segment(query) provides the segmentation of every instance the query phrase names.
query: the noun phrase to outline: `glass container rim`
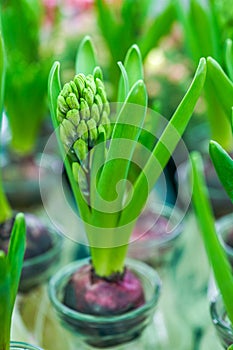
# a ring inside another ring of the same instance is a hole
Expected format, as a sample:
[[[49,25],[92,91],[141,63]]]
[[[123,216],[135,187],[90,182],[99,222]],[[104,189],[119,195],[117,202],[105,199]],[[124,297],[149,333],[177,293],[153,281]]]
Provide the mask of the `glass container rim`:
[[[218,326],[223,331],[227,333],[232,336],[233,336],[233,328],[231,328],[230,324],[228,325],[222,321],[222,317],[219,317],[219,315],[217,311],[217,304],[221,302],[222,303],[223,303],[222,296],[219,292],[218,293],[212,301],[211,299],[210,306],[210,312],[213,324],[216,326]],[[224,308],[224,305],[223,306]]]
[[[155,292],[150,300],[147,300],[143,305],[136,309],[127,312],[123,314],[111,316],[100,316],[82,313],[71,309],[63,304],[57,297],[56,288],[63,276],[67,274],[71,276],[77,269],[85,264],[90,264],[90,258],[84,258],[70,263],[59,270],[55,274],[50,280],[48,286],[48,291],[49,297],[55,309],[59,312],[61,312],[65,315],[74,319],[78,319],[82,321],[91,322],[98,320],[98,323],[113,323],[126,320],[132,319],[145,312],[155,306],[159,298],[162,283],[157,271],[148,265],[142,262],[135,259],[126,258],[125,265],[129,267],[134,267],[137,273],[143,274],[143,276],[154,281],[154,286]]]
[[[165,237],[163,237],[159,239],[150,239],[140,240],[140,236],[138,239],[131,239],[129,243],[130,245],[135,246],[140,243],[140,247],[149,245],[154,247],[164,245],[177,238],[182,231],[184,224],[183,222],[184,216],[181,209],[176,206],[171,205],[173,204],[157,202],[153,202],[152,204],[148,206],[148,209],[155,213],[159,213],[162,217],[168,218],[168,222],[170,222],[171,216],[172,213],[173,217],[171,221],[171,222],[178,221],[176,222],[175,223],[175,227],[171,229],[170,233]]]
[[[233,256],[233,247],[232,247],[225,242],[222,236],[222,233],[223,231],[233,227],[233,213],[229,213],[231,214],[227,214],[220,218],[216,221],[216,229],[220,242],[224,248],[228,255]]]
[[[23,264],[23,268],[28,268],[51,259],[54,256],[60,252],[62,245],[63,239],[62,234],[50,227],[48,228],[47,229],[50,234],[51,234],[52,238],[52,243],[53,243],[52,247],[43,253],[40,254],[30,258],[24,260]]]
[[[34,345],[29,344],[24,342],[16,341],[11,341],[10,344],[10,349],[14,349],[29,350],[41,350],[43,349],[39,347]]]

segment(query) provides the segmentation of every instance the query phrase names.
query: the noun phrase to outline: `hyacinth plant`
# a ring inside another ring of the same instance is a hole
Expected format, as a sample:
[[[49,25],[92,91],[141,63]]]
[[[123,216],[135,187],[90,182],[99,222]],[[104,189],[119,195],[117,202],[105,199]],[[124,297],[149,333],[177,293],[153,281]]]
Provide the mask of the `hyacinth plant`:
[[[61,87],[60,78],[60,62],[55,62],[51,70],[49,78],[49,98],[52,120],[63,157],[65,166],[81,218],[83,220],[90,247],[91,263],[95,273],[99,277],[111,280],[124,274],[125,262],[128,242],[133,228],[140,213],[146,203],[149,194],[181,137],[191,116],[205,80],[206,68],[206,59],[201,59],[192,83],[187,92],[160,138],[158,142],[149,149],[150,155],[145,163],[131,183],[129,188],[127,182],[131,180],[132,166],[140,137],[146,117],[147,101],[147,93],[143,78],[142,61],[140,51],[135,44],[128,51],[124,64],[118,63],[122,74],[118,93],[120,104],[110,106],[106,95],[102,73],[100,67],[96,65],[95,52],[90,38],[84,38],[78,50],[76,66],[76,74],[73,80]]]
[[[230,63],[232,59],[231,44],[230,45],[229,31],[226,30],[224,22],[220,19],[220,13],[221,1],[208,0],[204,3],[200,0],[190,0],[184,4],[184,0],[177,0],[177,12],[179,21],[182,25],[187,52],[193,63],[194,67],[201,57],[211,57],[218,62],[224,71],[226,70],[232,75],[232,66],[229,72]],[[207,74],[204,90],[204,96],[206,104],[207,114],[210,129],[211,137],[229,151],[233,150],[233,139],[229,127],[229,108],[227,111],[222,105],[221,100],[217,98],[215,87],[213,85],[212,75],[213,61],[209,59],[208,64],[208,70],[211,74]],[[231,11],[230,3],[228,3],[229,11]],[[216,79],[214,85],[219,84]],[[220,93],[223,95],[223,88]],[[221,85],[220,83],[218,91]]]
[[[109,50],[111,58],[108,74],[114,90],[115,92],[118,89],[114,87],[116,80],[119,76],[119,71],[115,63],[123,60],[131,43],[136,43],[140,49],[143,62],[150,51],[157,46],[162,37],[169,33],[174,22],[176,14],[174,4],[171,0],[161,8],[161,4],[159,1],[145,0],[138,0],[134,1],[128,0],[124,0],[119,3],[109,3],[103,0],[95,0],[97,14],[99,27]]]
[[[229,119],[229,132],[232,133],[233,127],[233,81],[226,75],[221,67],[214,59],[208,58],[207,61],[208,69],[208,73],[212,81],[212,85],[217,98],[228,115]],[[228,153],[228,149],[224,150],[224,148],[217,142],[211,139],[209,146],[209,152],[216,171],[220,180],[230,199],[233,201],[233,184],[232,180],[233,170],[233,161],[231,157]],[[233,68],[233,64],[229,62],[229,69]],[[231,42],[229,41],[229,46],[231,46]],[[229,55],[232,53],[229,49]]]
[[[11,0],[9,1],[1,1],[0,6],[0,14],[2,33],[4,40],[6,51],[7,60],[5,89],[4,108],[8,118],[11,131],[11,148],[14,153],[23,156],[33,153],[38,137],[42,122],[47,112],[46,89],[47,79],[50,63],[49,54],[42,50],[40,40],[40,28],[42,17],[42,3],[38,0]]]
[[[199,153],[194,152],[191,157],[193,184],[193,204],[200,227],[203,240],[207,255],[214,274],[215,280],[222,297],[226,312],[230,322],[233,326],[233,305],[232,301],[233,289],[233,275],[231,266],[224,249],[218,238],[215,226],[215,221],[211,206],[209,201],[207,188],[205,182],[202,159]],[[225,167],[221,170],[224,174]],[[232,176],[231,181],[232,183]]]
[[[7,254],[0,250],[0,325],[1,329],[0,336],[0,350],[10,350],[10,339],[11,319],[20,278],[23,262],[25,249],[25,245],[26,229],[24,216],[22,213],[18,213],[15,219],[14,225],[11,233],[11,237],[8,252]]]

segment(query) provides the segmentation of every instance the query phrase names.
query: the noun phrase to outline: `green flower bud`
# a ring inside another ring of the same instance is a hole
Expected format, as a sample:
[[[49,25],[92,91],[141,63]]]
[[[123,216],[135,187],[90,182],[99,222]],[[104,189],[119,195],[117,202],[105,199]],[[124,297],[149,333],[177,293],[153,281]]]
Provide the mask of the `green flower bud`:
[[[93,147],[93,144],[94,146],[96,139],[97,141],[98,134],[97,129],[97,125],[94,119],[91,119],[87,121],[87,125],[89,134],[89,146],[92,147]]]
[[[86,76],[85,83],[86,87],[91,89],[94,95],[96,94],[96,84],[94,80],[94,77],[90,74]]]
[[[74,125],[73,126],[72,122],[66,119],[63,120],[61,125],[63,126],[65,133],[70,140],[74,141],[76,138],[76,129]]]
[[[64,97],[61,95],[59,95],[58,98],[57,103],[58,101],[58,108],[62,113],[66,114],[68,112],[69,108],[69,107],[66,102]]]
[[[99,109],[100,114],[101,113],[103,108],[103,103],[101,98],[99,94],[96,94],[94,98],[94,101],[97,105]]]
[[[66,115],[66,118],[73,123],[73,125],[77,127],[80,121],[80,117],[79,112],[77,109],[71,109],[73,110],[69,110]]]
[[[66,98],[66,102],[70,108],[71,109],[79,109],[80,105],[79,107],[79,103],[78,100],[75,94],[74,93],[70,93],[70,95]]]
[[[58,107],[57,106],[56,114],[58,122],[61,123],[65,117],[65,114],[62,113]]]
[[[111,114],[110,113],[110,105],[108,101],[106,101],[103,106],[103,111],[106,112],[107,115]]]
[[[107,98],[105,90],[103,87],[99,87],[98,90],[98,94],[101,98],[102,102],[105,103],[107,102]]]
[[[103,133],[104,135],[104,139],[106,139],[106,131],[103,125],[101,123],[98,127],[98,134]]]
[[[88,120],[90,117],[90,111],[87,101],[82,98],[80,98],[80,113],[81,119],[86,120]]]
[[[100,80],[103,80],[103,74],[101,69],[98,65],[97,67],[95,67],[93,74],[95,81],[98,77]]]
[[[72,89],[69,83],[66,83],[63,87],[62,92],[61,90],[61,95],[65,98],[69,97],[68,96],[72,91]]]
[[[102,80],[98,78],[96,78],[95,82],[96,84],[97,90],[97,92],[99,88],[101,88],[105,90],[105,88],[104,84]]]
[[[86,175],[80,164],[77,162],[73,162],[72,165],[72,171],[74,178],[74,180],[78,183],[79,187],[82,191],[84,194],[88,195],[88,184]]]
[[[77,75],[76,75],[74,79],[74,81],[77,87],[79,94],[79,96],[82,96],[83,89],[85,88],[85,75],[81,73]]]
[[[79,139],[74,143],[73,148],[73,149],[79,161],[82,162],[85,160],[88,153],[88,148],[86,143],[83,139]]]
[[[70,149],[73,143],[73,141],[70,136],[71,135],[67,134],[67,130],[65,128],[63,124],[61,124],[59,129],[60,137],[62,143],[64,147],[66,152],[68,152]]]
[[[99,109],[96,103],[95,102],[92,106],[91,111],[91,118],[95,120],[97,124],[99,122],[100,118],[100,114]]]
[[[94,95],[92,90],[89,86],[87,89],[86,87],[83,91],[83,97],[89,106],[91,107],[94,101]]]
[[[70,83],[71,89],[72,87],[72,91],[76,96],[78,99],[79,97],[79,93],[76,85],[74,81],[71,80]]]
[[[88,141],[88,129],[85,121],[83,120],[82,119],[77,127],[77,135],[78,137],[83,139],[84,141]]]
[[[101,119],[101,123],[105,129],[106,133],[106,137],[108,138],[111,134],[111,126],[110,121],[108,117],[108,114],[104,111],[103,111]]]

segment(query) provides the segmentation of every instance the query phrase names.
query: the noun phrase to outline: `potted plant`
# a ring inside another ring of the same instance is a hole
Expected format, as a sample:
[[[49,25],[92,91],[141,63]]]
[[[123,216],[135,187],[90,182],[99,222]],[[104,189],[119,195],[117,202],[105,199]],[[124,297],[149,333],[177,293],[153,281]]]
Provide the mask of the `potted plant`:
[[[142,56],[144,62],[149,52],[158,45],[159,41],[170,31],[175,19],[175,8],[171,1],[163,6],[157,2],[157,4],[153,1],[142,1],[132,2],[124,0],[119,3],[108,3],[102,0],[97,0],[95,1],[98,24],[110,55],[110,60],[107,72],[109,81],[110,81],[113,92],[113,98],[116,99],[117,89],[115,82],[119,80],[119,72],[116,67],[115,62],[123,60],[130,45],[134,43],[139,46]]]
[[[119,87],[123,103],[110,109],[105,90],[101,70],[96,64],[93,48],[90,41],[84,41],[78,51],[76,70],[77,74],[72,81],[61,88],[59,74],[60,63],[56,62],[51,69],[49,80],[49,99],[52,118],[68,176],[80,216],[89,241],[91,259],[75,262],[59,271],[50,281],[50,298],[63,324],[76,338],[76,347],[80,340],[83,347],[87,344],[97,347],[117,346],[135,340],[139,341],[143,330],[147,326],[152,315],[158,298],[159,282],[153,269],[143,263],[126,259],[128,243],[132,230],[153,186],[177,144],[189,120],[205,80],[205,59],[201,60],[193,81],[189,89],[160,138],[146,159],[143,169],[132,171],[136,158],[135,152],[146,115],[147,97],[146,89],[142,79],[142,66],[140,52],[136,46],[130,49],[127,67],[119,63],[124,83]],[[133,188],[129,188],[125,180],[132,180]],[[151,346],[155,345],[155,340],[151,339]]]
[[[25,343],[15,342],[10,342],[11,319],[16,296],[22,268],[26,243],[26,227],[23,213],[18,213],[15,219],[14,225],[11,234],[8,252],[6,253],[0,249],[0,311],[1,319],[0,348],[4,350],[14,350],[18,349],[27,350],[39,350],[39,348]]]
[[[193,177],[193,202],[198,221],[200,226],[203,240],[205,247],[213,272],[218,289],[218,294],[211,303],[211,316],[219,338],[222,345],[226,350],[232,342],[233,338],[232,324],[233,318],[232,304],[233,282],[232,268],[227,257],[226,251],[220,241],[216,232],[215,221],[211,206],[208,198],[208,194],[203,173],[203,165],[201,157],[198,153],[191,154]],[[222,172],[224,172],[224,163],[222,163]]]
[[[185,45],[188,56],[194,68],[197,61],[202,57],[208,57],[207,62],[208,72],[203,92],[204,102],[206,106],[205,116],[206,116],[208,123],[204,121],[195,128],[189,132],[193,139],[195,144],[191,146],[192,150],[199,150],[204,156],[206,179],[215,215],[219,217],[231,212],[232,208],[231,203],[222,188],[217,177],[208,154],[208,147],[209,139],[213,139],[222,145],[228,152],[232,152],[233,148],[233,141],[230,126],[231,110],[233,90],[233,85],[230,77],[231,71],[231,54],[229,34],[229,29],[226,28],[226,20],[222,20],[221,8],[223,7],[221,3],[216,1],[208,1],[204,4],[199,0],[189,0],[185,6],[183,0],[177,1],[177,11],[179,22],[183,29]],[[188,193],[189,184],[186,182],[186,190],[181,197],[181,202],[189,200],[190,196]],[[204,142],[196,142],[203,133],[203,128],[207,125],[209,130],[206,135]],[[223,91],[218,79],[223,80],[228,91],[222,99]],[[187,162],[180,167],[180,173],[184,173],[184,180],[187,173]],[[231,93],[231,101],[226,101]],[[205,146],[200,148],[201,143]],[[221,95],[218,94],[221,89]]]
[[[1,3],[1,29],[4,40],[7,59],[6,70],[4,105],[4,111],[7,117],[4,124],[8,123],[4,130],[4,136],[2,142],[2,176],[6,193],[11,204],[15,209],[36,205],[41,203],[39,187],[39,174],[40,154],[43,145],[38,143],[42,141],[42,125],[48,112],[46,96],[46,88],[47,80],[51,59],[51,49],[45,48],[46,44],[41,42],[41,24],[43,16],[41,1],[16,1],[12,0],[6,3]],[[49,162],[52,167],[55,160],[50,157]]]
[[[61,236],[56,232],[47,226],[33,214],[26,213],[25,216],[27,232],[26,233],[26,245],[22,272],[19,284],[19,290],[21,297],[17,297],[17,306],[20,298],[21,304],[21,309],[24,309],[22,304],[28,300],[32,290],[34,291],[36,287],[40,286],[48,279],[59,260],[62,240]],[[0,175],[0,249],[7,254],[12,228],[18,213],[12,209],[3,189],[2,180]],[[0,34],[0,89],[0,120],[2,115],[2,107],[4,84],[5,61],[4,47],[2,37]]]

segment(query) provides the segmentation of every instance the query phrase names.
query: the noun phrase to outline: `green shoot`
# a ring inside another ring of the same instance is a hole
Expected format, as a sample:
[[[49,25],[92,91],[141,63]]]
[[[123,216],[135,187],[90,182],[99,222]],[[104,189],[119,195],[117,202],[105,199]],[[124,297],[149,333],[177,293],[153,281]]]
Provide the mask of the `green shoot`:
[[[232,179],[233,177],[233,160],[223,148],[216,142],[212,140],[211,139],[209,146],[209,152],[216,171],[221,182],[223,186],[231,200],[233,203],[233,183]]]
[[[14,152],[21,155],[26,155],[32,153],[35,147],[42,121],[47,113],[46,94],[45,94],[50,62],[49,57],[42,57],[40,45],[40,33],[41,5],[40,1],[36,0],[31,1],[27,0],[12,0],[0,3],[0,17],[3,37],[5,45],[7,61],[4,106],[9,121],[11,132],[11,147]]]
[[[231,39],[227,39],[226,44],[226,49],[225,58],[227,71],[229,76],[232,82],[233,80],[233,48],[232,41]]]
[[[110,53],[111,60],[108,69],[109,78],[114,88],[118,79],[119,75],[115,62],[122,61],[126,55],[128,49],[132,43],[136,43],[139,46],[143,61],[151,50],[153,48],[157,46],[161,38],[168,34],[175,19],[175,8],[173,3],[171,2],[163,6],[162,10],[158,11],[151,20],[149,20],[151,9],[154,4],[153,0],[123,0],[120,6],[118,7],[103,0],[95,0],[99,26]]]
[[[0,34],[0,131],[1,129],[1,124],[3,105],[4,90],[5,72],[5,53],[3,39],[1,33]],[[0,223],[4,222],[12,216],[12,211],[5,195],[3,189],[1,178],[1,175],[0,178]]]
[[[19,283],[23,263],[25,248],[26,233],[26,229],[24,215],[20,213],[16,215],[16,216],[13,228],[11,234],[10,242],[7,255],[2,251],[0,251],[0,326],[1,330],[0,335],[0,350],[10,350],[10,339],[11,319],[14,305]]]
[[[86,37],[78,50],[76,67],[79,67],[79,57],[86,63],[85,70],[93,73],[86,76],[78,71],[74,80],[67,84],[61,89],[60,78],[60,65],[57,61],[52,67],[49,78],[49,100],[52,119],[68,176],[81,217],[83,219],[90,246],[92,263],[97,274],[101,276],[109,276],[114,273],[119,273],[123,272],[128,242],[137,218],[146,203],[149,194],[179,141],[188,123],[205,82],[206,70],[206,62],[203,57],[200,62],[190,87],[164,131],[160,139],[151,151],[151,155],[145,163],[144,168],[137,173],[130,190],[128,186],[132,173],[132,164],[137,157],[138,147],[138,141],[143,130],[147,109],[147,93],[143,78],[142,60],[139,48],[134,44],[128,51],[124,64],[119,64],[122,75],[120,80],[118,97],[121,103],[112,117],[104,88],[100,67],[93,68],[93,57],[89,58],[84,56],[93,55],[94,50],[86,50]]]
[[[226,96],[222,96],[226,93],[221,83],[222,81],[225,85],[229,85],[224,76],[223,70],[220,65],[224,67],[225,57],[225,44],[227,37],[220,37],[224,31],[220,21],[218,19],[218,13],[215,1],[209,1],[205,4],[199,0],[189,0],[186,8],[182,0],[178,0],[177,5],[178,17],[183,28],[184,37],[189,56],[194,64],[202,57],[206,57],[210,56],[214,58],[208,58],[208,63],[207,76],[204,91],[207,113],[211,134],[211,138],[219,143],[230,152],[233,146],[233,139],[229,127],[229,121],[228,119],[230,111],[229,106],[227,101],[231,88],[227,87]],[[217,95],[221,90],[221,96]],[[228,61],[229,59],[229,51],[228,53]],[[216,61],[220,62],[217,65]],[[218,79],[215,78],[218,74]]]
[[[195,152],[191,154],[191,159],[193,179],[193,204],[200,227],[203,240],[208,258],[213,270],[216,283],[221,293],[228,316],[233,325],[233,305],[232,301],[233,289],[233,277],[231,267],[225,252],[217,236],[214,217],[208,196],[208,192],[203,173],[203,165],[201,157],[199,153]]]

